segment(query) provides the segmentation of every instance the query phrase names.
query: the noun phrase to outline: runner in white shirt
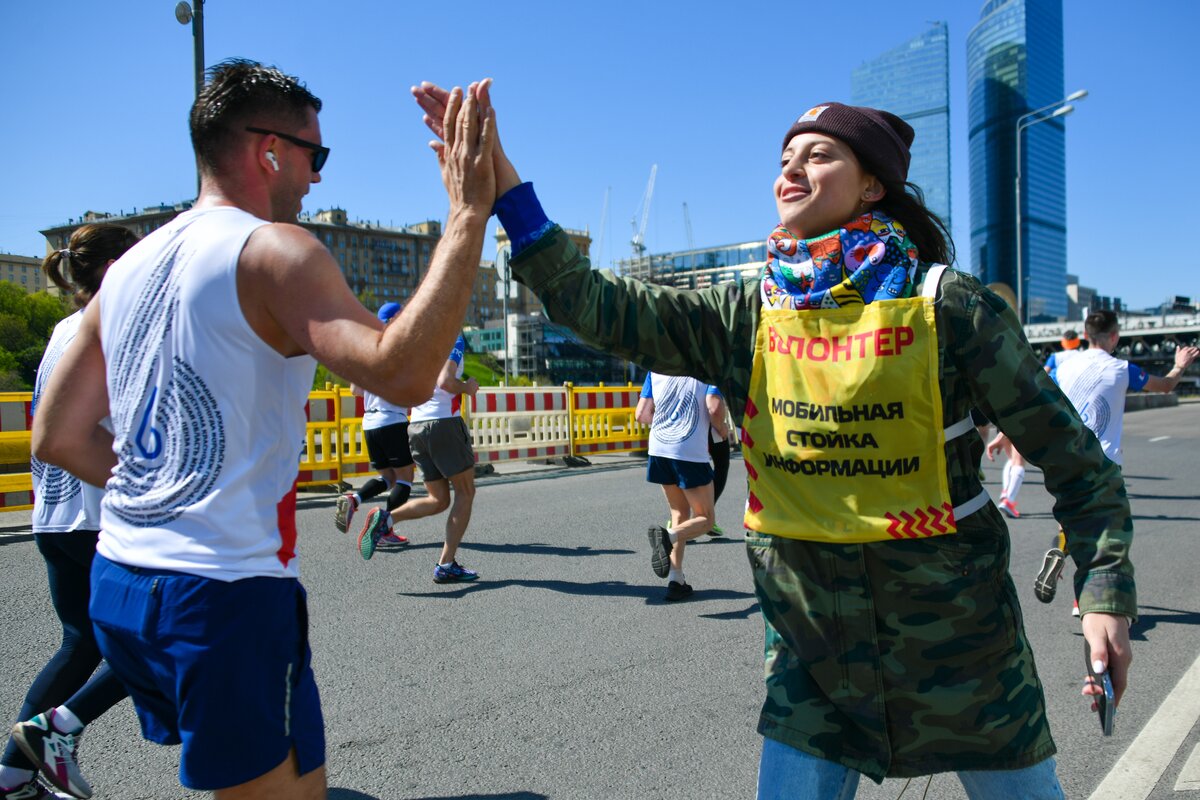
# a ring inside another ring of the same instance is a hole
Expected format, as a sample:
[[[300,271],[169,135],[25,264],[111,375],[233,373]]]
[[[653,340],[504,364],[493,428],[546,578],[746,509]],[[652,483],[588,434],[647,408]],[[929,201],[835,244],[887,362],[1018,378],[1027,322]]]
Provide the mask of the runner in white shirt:
[[[305,193],[317,181],[330,150],[321,144],[320,101],[292,76],[249,60],[228,60],[213,68],[189,115],[202,187],[195,206],[143,240],[111,268],[100,295],[88,306],[75,343],[58,363],[34,421],[33,454],[96,485],[107,483],[90,609],[102,653],[130,690],[146,739],[180,745],[180,779],[189,788],[235,796],[316,800],[326,795],[323,723],[307,638],[307,600],[297,578],[295,490],[305,405],[317,358],[333,372],[400,406],[427,398],[467,308],[494,198],[494,116],[478,86],[455,93],[442,122],[451,134],[435,150],[451,203],[445,231],[422,283],[405,310],[385,328],[353,295],[331,253],[296,222]],[[99,427],[111,408],[113,431]]]
[[[723,437],[727,436],[720,392],[690,377],[677,377],[648,373],[635,413],[637,421],[651,426],[648,451],[647,481],[661,485],[671,513],[671,527],[651,526],[648,531],[651,553],[651,565],[657,576],[668,578],[667,601],[685,600],[693,591],[684,574],[682,564],[686,542],[710,532],[715,519],[713,472],[709,462],[710,427]]]
[[[378,477],[368,480],[358,491],[345,493],[337,498],[335,510],[335,527],[341,532],[346,533],[360,504],[383,493],[388,492],[386,509],[390,511],[404,504],[410,495],[414,472],[414,464],[408,437],[408,408],[396,405],[355,385],[351,385],[352,394],[364,397],[364,415],[362,419],[362,430],[371,464],[379,473]],[[381,306],[376,315],[385,326],[401,311],[401,304],[389,301]],[[399,545],[407,544],[409,540],[390,531],[378,540],[378,544]]]
[[[1120,338],[1119,320],[1113,311],[1103,310],[1089,315],[1085,321],[1085,334],[1090,346],[1088,350],[1065,350],[1054,355],[1054,364],[1046,367],[1082,418],[1099,440],[1107,457],[1118,465],[1122,464],[1121,440],[1126,391],[1170,392],[1175,389],[1183,373],[1200,355],[1200,349],[1190,346],[1177,348],[1172,369],[1164,377],[1152,376],[1136,365],[1113,356]],[[1054,599],[1058,582],[1065,564],[1066,549],[1065,538],[1060,530],[1054,547],[1047,552],[1035,583],[1035,594],[1041,602],[1049,603]],[[1072,613],[1078,614],[1077,599]]]
[[[460,414],[462,394],[474,396],[480,387],[472,376],[462,381],[465,341],[460,334],[442,369],[432,396],[425,402],[410,410],[409,439],[413,458],[421,470],[428,496],[407,502],[394,510],[372,509],[357,539],[363,559],[370,559],[378,543],[391,533],[393,523],[427,517],[449,510],[445,526],[445,537],[440,557],[434,566],[433,580],[436,584],[477,580],[478,572],[463,567],[456,561],[456,554],[470,520],[475,492],[474,472],[475,458],[468,429]]]

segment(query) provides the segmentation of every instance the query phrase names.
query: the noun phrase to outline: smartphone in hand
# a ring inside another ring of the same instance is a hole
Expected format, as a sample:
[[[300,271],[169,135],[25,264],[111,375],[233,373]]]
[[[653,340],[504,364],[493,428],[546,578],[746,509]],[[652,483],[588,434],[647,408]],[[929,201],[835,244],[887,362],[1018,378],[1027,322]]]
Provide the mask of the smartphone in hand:
[[[1114,721],[1116,712],[1115,697],[1109,670],[1106,669],[1102,675],[1097,675],[1093,669],[1089,642],[1085,640],[1085,659],[1089,676],[1094,683],[1102,688],[1102,694],[1093,696],[1096,702],[1103,735],[1108,737],[1113,734]]]

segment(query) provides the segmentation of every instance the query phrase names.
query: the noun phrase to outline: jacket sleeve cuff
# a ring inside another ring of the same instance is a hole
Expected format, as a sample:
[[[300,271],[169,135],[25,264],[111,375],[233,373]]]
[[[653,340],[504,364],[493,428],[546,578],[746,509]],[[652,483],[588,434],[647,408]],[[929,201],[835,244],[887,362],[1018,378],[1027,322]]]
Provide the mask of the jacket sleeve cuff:
[[[495,204],[494,211],[510,240],[514,257],[550,231],[553,226],[545,214],[534,192],[532,182],[524,182],[505,193]]]
[[[1137,620],[1137,607],[1136,592],[1132,576],[1118,571],[1103,570],[1088,574],[1079,592],[1078,599],[1081,614],[1094,613],[1103,613],[1127,616],[1132,622]]]

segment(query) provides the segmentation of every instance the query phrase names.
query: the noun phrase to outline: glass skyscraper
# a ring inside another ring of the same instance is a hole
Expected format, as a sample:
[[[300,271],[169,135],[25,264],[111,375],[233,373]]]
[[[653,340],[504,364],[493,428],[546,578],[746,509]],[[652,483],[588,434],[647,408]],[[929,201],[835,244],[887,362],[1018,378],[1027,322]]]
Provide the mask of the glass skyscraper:
[[[951,223],[949,89],[949,37],[946,22],[937,22],[926,32],[858,67],[852,74],[852,103],[887,110],[901,117],[912,126],[915,132],[908,180],[922,189],[927,206],[950,228]]]
[[[989,0],[982,6],[981,19],[968,35],[967,52],[971,233],[971,267],[984,283],[1005,283],[1016,293],[1016,123],[1021,114],[1059,102],[1064,96],[1063,57],[1063,17],[1061,0]],[[1066,274],[1065,136],[1061,118],[1026,127],[1021,134],[1021,257],[1027,320],[1033,322],[1067,315]]]

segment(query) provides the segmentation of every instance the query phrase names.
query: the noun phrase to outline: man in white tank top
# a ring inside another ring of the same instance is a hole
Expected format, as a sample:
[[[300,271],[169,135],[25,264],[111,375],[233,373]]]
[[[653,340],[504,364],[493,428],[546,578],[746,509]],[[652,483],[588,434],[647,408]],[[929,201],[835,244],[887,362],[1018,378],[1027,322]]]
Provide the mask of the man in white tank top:
[[[443,123],[451,134],[436,152],[451,202],[445,232],[424,280],[404,311],[385,328],[353,295],[332,255],[294,220],[328,156],[317,118],[322,103],[295,78],[253,62],[233,59],[214,67],[190,114],[192,138],[202,179],[196,206],[144,240],[111,268],[100,295],[88,306],[74,347],[63,356],[43,396],[33,433],[34,455],[97,485],[107,485],[90,611],[104,656],[131,691],[145,737],[162,744],[182,744],[180,779],[189,788],[253,797],[324,798],[325,790],[323,723],[307,645],[307,611],[295,553],[295,485],[306,398],[317,359],[342,376],[399,406],[427,399],[465,314],[495,192],[491,152],[495,119],[474,86],[456,93]],[[112,433],[98,424],[111,411]]]

